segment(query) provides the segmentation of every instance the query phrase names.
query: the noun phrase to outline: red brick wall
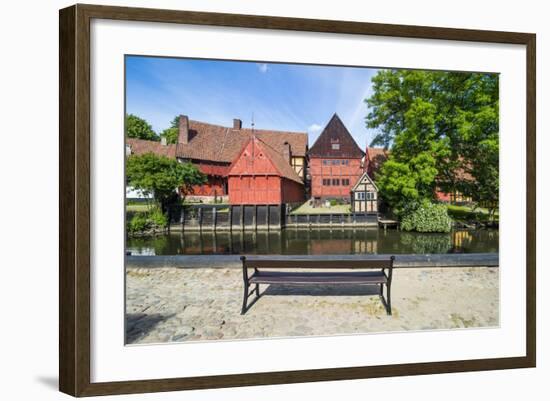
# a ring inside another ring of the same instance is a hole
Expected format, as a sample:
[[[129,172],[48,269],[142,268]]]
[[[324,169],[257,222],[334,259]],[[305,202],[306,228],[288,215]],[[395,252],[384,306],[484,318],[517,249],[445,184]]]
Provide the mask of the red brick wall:
[[[351,189],[362,174],[361,163],[361,159],[340,159],[316,158],[310,158],[311,189],[313,197],[327,198],[349,198]],[[331,179],[331,186],[323,185],[323,179]],[[339,185],[332,185],[332,179],[339,179]],[[342,179],[349,179],[349,185],[342,185]],[[333,165],[333,160],[340,160],[338,165]],[[328,161],[328,164],[323,164],[324,159]],[[347,160],[347,164],[342,163],[343,160]]]

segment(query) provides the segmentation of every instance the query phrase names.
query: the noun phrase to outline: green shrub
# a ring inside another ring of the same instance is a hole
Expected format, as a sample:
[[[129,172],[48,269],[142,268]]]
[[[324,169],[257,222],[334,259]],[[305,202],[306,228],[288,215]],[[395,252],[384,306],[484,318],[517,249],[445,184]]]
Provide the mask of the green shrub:
[[[129,233],[136,233],[145,231],[149,229],[150,227],[150,222],[147,217],[145,213],[135,213],[131,219],[128,224],[128,228],[127,228]]]
[[[401,228],[405,231],[432,232],[450,232],[452,221],[448,214],[446,205],[440,204],[435,204],[425,200],[418,204],[410,204],[402,211]]]
[[[163,228],[167,226],[168,224],[168,220],[166,215],[162,213],[161,209],[157,207],[151,209],[148,213],[148,218],[152,225]]]
[[[155,229],[162,229],[168,226],[168,221],[167,216],[157,207],[155,207],[146,212],[134,212],[129,217],[127,228],[128,233],[134,234],[138,233],[142,233],[154,228]]]
[[[330,201],[330,205],[332,206],[336,206],[338,205],[338,201],[335,199],[331,199]]]

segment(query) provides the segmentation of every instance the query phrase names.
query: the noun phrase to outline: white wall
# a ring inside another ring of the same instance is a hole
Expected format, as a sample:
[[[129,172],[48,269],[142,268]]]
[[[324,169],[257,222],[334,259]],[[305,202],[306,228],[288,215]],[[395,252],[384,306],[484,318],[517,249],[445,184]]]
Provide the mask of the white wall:
[[[2,382],[0,393],[4,399],[31,399],[52,400],[66,398],[57,391],[57,223],[58,147],[57,143],[58,9],[72,3],[68,1],[50,0],[46,1],[12,1],[2,3],[0,30],[2,57],[0,65],[0,97],[2,104],[2,144],[0,148],[0,169],[3,181],[0,209],[2,213],[1,246],[3,255],[0,277],[0,326]],[[534,32],[538,34],[538,120],[538,149],[548,151],[550,144],[548,137],[550,118],[546,112],[550,106],[549,58],[550,27],[544,1],[526,0],[519,2],[464,0],[459,2],[394,0],[373,2],[345,0],[334,2],[283,0],[256,1],[238,0],[230,1],[198,0],[120,1],[100,1],[95,3],[135,6],[334,19],[406,24]],[[549,258],[543,247],[548,238],[543,236],[542,227],[550,222],[542,201],[549,192],[542,173],[550,168],[550,158],[539,158],[538,287],[538,365],[537,369],[320,383],[192,392],[129,396],[123,399],[175,400],[185,398],[191,400],[273,400],[315,397],[320,400],[380,398],[385,399],[459,400],[492,399],[544,399],[549,387],[542,379],[550,376],[550,351],[543,337],[548,335],[550,297],[541,285],[550,279],[547,271]]]

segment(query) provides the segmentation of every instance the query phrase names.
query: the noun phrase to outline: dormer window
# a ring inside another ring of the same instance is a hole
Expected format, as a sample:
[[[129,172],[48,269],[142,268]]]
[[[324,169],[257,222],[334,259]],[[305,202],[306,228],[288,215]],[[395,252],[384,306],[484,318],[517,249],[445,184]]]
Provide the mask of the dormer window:
[[[332,143],[332,150],[340,150],[340,144],[338,143]]]

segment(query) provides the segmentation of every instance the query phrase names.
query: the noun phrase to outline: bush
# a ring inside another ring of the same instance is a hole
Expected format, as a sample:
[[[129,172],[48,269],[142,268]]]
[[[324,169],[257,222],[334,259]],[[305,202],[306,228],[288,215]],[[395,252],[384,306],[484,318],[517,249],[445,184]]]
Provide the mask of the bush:
[[[406,231],[431,232],[450,232],[452,221],[448,214],[446,205],[440,204],[435,204],[425,200],[418,204],[413,204],[406,206],[402,213],[401,228]]]
[[[152,229],[164,229],[168,224],[168,220],[166,216],[158,207],[155,207],[146,212],[135,212],[129,220],[127,228],[128,233],[134,234],[138,233],[142,233],[148,231]]]
[[[163,228],[167,226],[168,224],[168,220],[166,215],[162,213],[162,211],[157,207],[151,209],[148,213],[148,218],[149,220],[154,226]]]
[[[128,224],[128,232],[131,233],[136,233],[145,231],[149,229],[150,227],[150,223],[145,213],[135,213],[131,219]]]

